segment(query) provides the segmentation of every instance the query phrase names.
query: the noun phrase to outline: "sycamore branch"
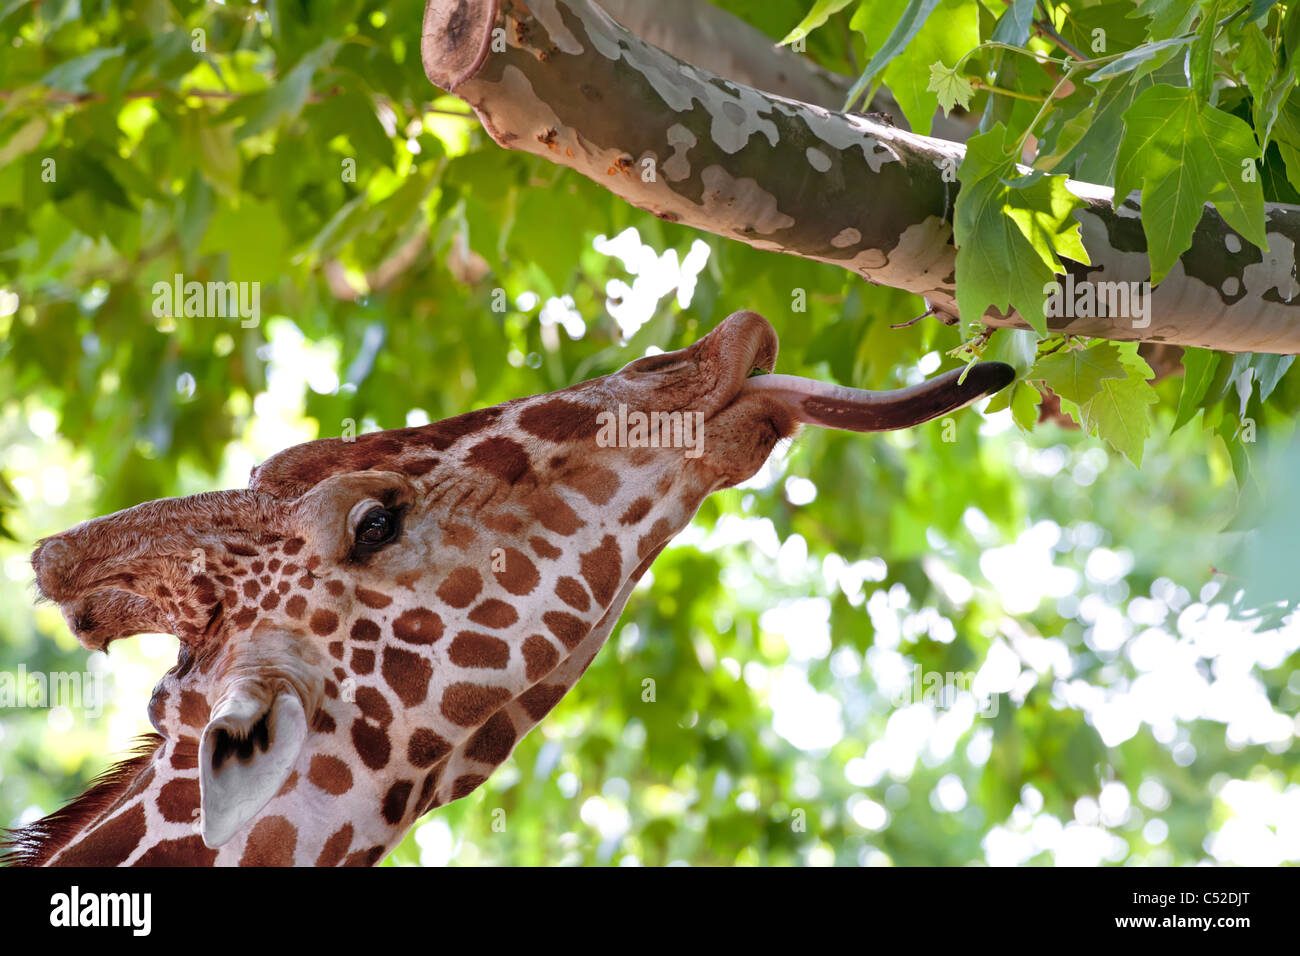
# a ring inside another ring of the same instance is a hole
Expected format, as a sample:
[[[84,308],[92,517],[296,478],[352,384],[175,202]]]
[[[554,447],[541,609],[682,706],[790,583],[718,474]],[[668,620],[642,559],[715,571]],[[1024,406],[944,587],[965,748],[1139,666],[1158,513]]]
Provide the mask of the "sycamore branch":
[[[688,65],[626,30],[588,0],[429,0],[425,15],[421,52],[429,80],[467,100],[498,144],[543,156],[588,176],[631,203],[664,218],[767,249],[841,266],[868,280],[921,294],[940,318],[957,319],[951,216],[958,186],[951,176],[965,153],[960,144],[905,132],[888,125],[759,91]],[[1295,278],[1295,245],[1300,235],[1300,208],[1270,203],[1266,215],[1270,252],[1263,253],[1233,231],[1207,206],[1189,251],[1152,293],[1146,323],[1102,317],[1048,317],[1054,332],[1239,351],[1300,353],[1300,287]],[[1140,283],[1150,279],[1139,202],[1130,197],[1117,210],[1110,189],[1081,183],[1069,184],[1086,205],[1077,215],[1092,265],[1068,264],[1075,280]],[[989,311],[982,319],[990,326],[1026,328],[1020,316]]]

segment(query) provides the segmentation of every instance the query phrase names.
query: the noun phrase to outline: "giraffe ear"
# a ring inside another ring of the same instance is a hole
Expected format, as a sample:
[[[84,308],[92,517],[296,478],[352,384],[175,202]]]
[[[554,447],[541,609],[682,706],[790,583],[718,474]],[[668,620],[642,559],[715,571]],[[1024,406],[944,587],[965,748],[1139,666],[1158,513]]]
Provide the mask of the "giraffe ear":
[[[203,839],[210,849],[224,845],[268,803],[283,786],[297,760],[309,731],[305,710],[297,694],[289,690],[275,690],[260,681],[244,679],[236,682],[215,708],[201,738],[199,752]]]

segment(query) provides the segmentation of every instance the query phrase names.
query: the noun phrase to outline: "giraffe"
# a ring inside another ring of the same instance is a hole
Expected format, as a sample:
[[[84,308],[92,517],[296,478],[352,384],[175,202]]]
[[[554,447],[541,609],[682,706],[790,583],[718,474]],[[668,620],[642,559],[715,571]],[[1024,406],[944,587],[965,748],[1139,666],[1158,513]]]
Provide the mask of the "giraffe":
[[[635,584],[708,494],[754,475],[778,442],[807,424],[862,431],[907,427],[960,408],[1009,384],[1015,372],[1001,363],[980,363],[895,392],[865,392],[773,373],[778,341],[770,323],[753,312],[736,312],[689,348],[639,359],[602,378],[421,426],[308,442],[283,450],[252,470],[249,487],[144,503],[39,541],[32,559],[39,591],[58,604],[80,644],[94,651],[141,632],[167,632],[179,638],[178,661],[156,685],[147,712],[155,732],[67,807],[7,836],[8,862],[27,865],[375,865],[424,813],[474,792],[575,683],[604,644]],[[698,454],[665,441],[608,440],[617,407],[702,421]]]

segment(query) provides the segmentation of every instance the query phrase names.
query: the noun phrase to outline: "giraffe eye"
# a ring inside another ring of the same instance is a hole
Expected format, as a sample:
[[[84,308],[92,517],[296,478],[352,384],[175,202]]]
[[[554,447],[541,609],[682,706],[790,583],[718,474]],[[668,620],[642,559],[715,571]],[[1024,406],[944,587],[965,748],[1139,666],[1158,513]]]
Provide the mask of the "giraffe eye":
[[[358,523],[355,532],[355,541],[357,548],[363,551],[372,551],[384,546],[396,538],[401,529],[400,512],[380,507],[374,507],[365,514]]]

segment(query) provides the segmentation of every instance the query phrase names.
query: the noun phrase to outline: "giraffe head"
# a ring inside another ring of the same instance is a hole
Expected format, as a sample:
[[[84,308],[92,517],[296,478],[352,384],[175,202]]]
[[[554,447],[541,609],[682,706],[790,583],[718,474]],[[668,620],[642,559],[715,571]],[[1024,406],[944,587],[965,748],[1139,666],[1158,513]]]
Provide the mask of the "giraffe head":
[[[864,393],[772,374],[777,338],[764,318],[742,311],[682,351],[642,358],[603,378],[423,426],[310,442],[283,451],[254,470],[249,488],[151,502],[83,524],[41,542],[32,559],[41,593],[61,605],[69,625],[85,647],[98,649],[139,632],[167,632],[180,638],[179,662],[157,685],[148,713],[161,738],[148,762],[150,779],[68,833],[50,835],[33,859],[46,862],[376,863],[426,810],[474,791],[577,680],[605,640],[635,583],[709,493],[751,477],[779,441],[804,422],[861,430],[904,427],[955,410],[1007,384],[1012,370],[995,362],[979,365],[959,384],[954,373],[898,393]]]

